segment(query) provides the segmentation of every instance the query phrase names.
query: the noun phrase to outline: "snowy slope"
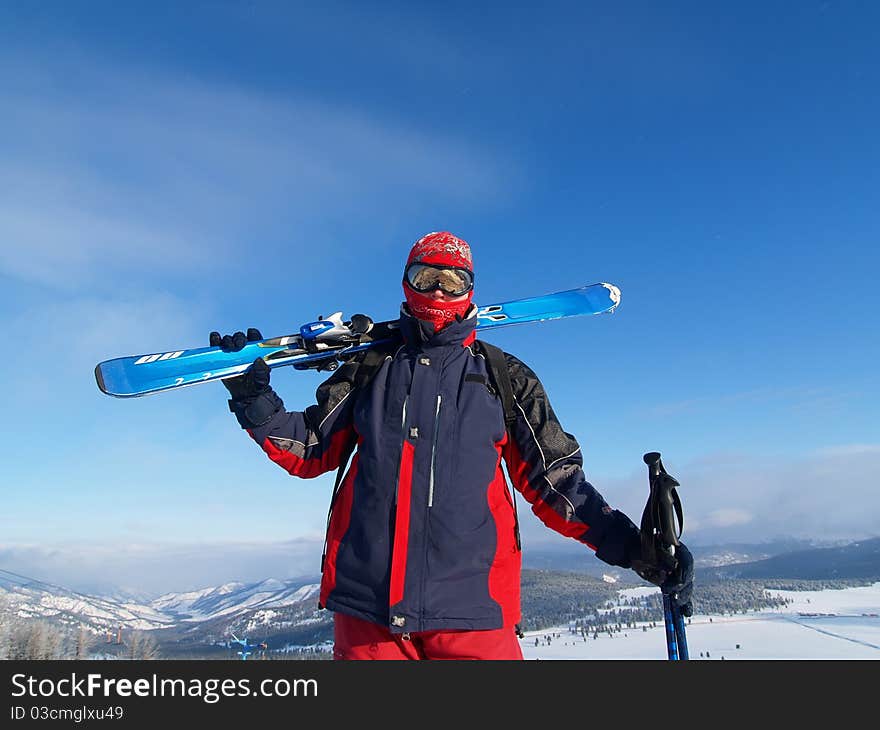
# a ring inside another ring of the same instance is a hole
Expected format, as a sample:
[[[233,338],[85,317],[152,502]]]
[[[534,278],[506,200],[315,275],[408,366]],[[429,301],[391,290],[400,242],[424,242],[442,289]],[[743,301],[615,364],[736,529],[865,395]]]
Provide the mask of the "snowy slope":
[[[837,590],[811,591],[771,591],[793,602],[782,608],[732,616],[692,616],[686,630],[691,660],[782,659],[880,659],[880,581],[870,586]],[[617,633],[600,635],[595,639],[572,634],[567,626],[530,632],[520,641],[526,660],[626,659],[667,660],[663,623],[653,628],[647,625]],[[621,591],[622,595],[630,597],[657,590],[652,588],[638,588]]]
[[[152,602],[151,606],[156,610],[180,620],[195,622],[230,616],[255,609],[267,609],[307,600],[318,594],[319,584],[305,584],[301,581],[282,581],[275,579],[267,579],[253,584],[228,583],[213,589],[209,588],[192,592],[164,595]]]
[[[267,579],[256,583],[230,583],[188,592],[166,594],[146,604],[140,604],[130,600],[88,595],[45,584],[41,585],[0,584],[0,610],[25,618],[39,618],[64,622],[83,621],[96,630],[114,630],[121,626],[130,629],[145,630],[171,627],[184,622],[193,623],[247,614],[257,609],[265,610],[252,617],[251,622],[269,623],[274,615],[268,610],[311,600],[317,596],[320,585],[301,581],[285,581]]]
[[[145,630],[160,628],[173,624],[173,619],[152,607],[131,602],[73,593],[57,593],[47,590],[23,586],[0,586],[0,597],[4,610],[22,618],[38,618],[62,621],[83,621],[94,629],[115,629],[122,624],[130,629]]]

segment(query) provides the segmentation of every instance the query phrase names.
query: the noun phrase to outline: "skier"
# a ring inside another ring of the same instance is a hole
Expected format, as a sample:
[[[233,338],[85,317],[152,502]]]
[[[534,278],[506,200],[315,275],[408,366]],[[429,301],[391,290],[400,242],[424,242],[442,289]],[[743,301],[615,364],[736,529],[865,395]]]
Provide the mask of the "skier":
[[[474,270],[470,245],[447,231],[422,236],[411,248],[404,271],[400,326],[401,337],[365,383],[357,380],[363,354],[341,365],[317,390],[317,403],[300,412],[288,411],[269,383],[271,370],[259,357],[242,376],[223,380],[230,393],[229,409],[270,459],[295,476],[310,478],[343,466],[353,443],[356,452],[333,500],[326,540],[319,605],[334,612],[334,659],[523,659],[519,644],[521,551],[515,505],[500,464],[504,459],[511,481],[545,525],[590,547],[602,562],[634,570],[669,594],[689,617],[694,561],[684,544],[678,549],[676,566],[646,564],[642,559],[639,528],[623,513],[611,508],[583,474],[581,451],[574,437],[563,430],[535,373],[516,357],[505,353],[517,418],[508,428],[485,356],[475,352]],[[209,344],[233,351],[263,337],[257,329],[228,335],[211,332]]]

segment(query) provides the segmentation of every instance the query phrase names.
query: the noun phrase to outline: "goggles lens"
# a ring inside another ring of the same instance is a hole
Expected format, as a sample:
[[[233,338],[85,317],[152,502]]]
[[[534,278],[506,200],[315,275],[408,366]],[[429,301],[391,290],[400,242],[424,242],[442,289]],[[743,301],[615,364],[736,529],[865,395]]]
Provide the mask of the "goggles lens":
[[[406,270],[406,280],[412,288],[421,293],[426,293],[434,290],[439,286],[442,291],[451,296],[460,296],[465,294],[473,288],[473,275],[470,271],[460,268],[418,264],[412,264]]]

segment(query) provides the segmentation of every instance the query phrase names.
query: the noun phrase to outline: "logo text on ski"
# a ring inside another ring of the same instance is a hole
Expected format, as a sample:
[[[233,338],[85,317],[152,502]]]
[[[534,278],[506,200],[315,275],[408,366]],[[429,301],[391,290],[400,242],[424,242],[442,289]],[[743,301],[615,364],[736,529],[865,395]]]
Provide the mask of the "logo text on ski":
[[[168,360],[176,358],[182,355],[184,351],[177,351],[173,352],[148,355],[143,356],[137,359],[134,364],[138,365],[160,361]]]
[[[477,315],[477,319],[487,319],[491,321],[503,321],[509,318],[507,315],[503,313],[503,307],[499,305],[489,305],[478,310]]]

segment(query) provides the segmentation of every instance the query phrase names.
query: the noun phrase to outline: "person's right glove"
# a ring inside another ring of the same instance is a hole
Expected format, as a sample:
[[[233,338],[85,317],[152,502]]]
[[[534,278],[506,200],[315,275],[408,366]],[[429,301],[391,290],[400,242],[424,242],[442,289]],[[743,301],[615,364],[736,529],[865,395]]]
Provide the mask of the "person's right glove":
[[[247,429],[266,424],[278,410],[283,409],[283,402],[270,386],[270,368],[262,358],[258,357],[244,374],[225,379],[221,381],[230,393],[229,408],[236,416],[243,428]],[[220,332],[212,331],[209,336],[210,347],[218,347],[227,352],[241,351],[246,344],[264,339],[259,329],[249,328],[246,334],[240,331],[221,337]]]
[[[682,615],[690,617],[693,613],[693,606],[692,599],[694,576],[694,562],[692,554],[684,544],[680,542],[676,548],[674,557],[664,554],[660,554],[661,564],[651,564],[639,559],[632,559],[632,568],[644,579],[658,586],[664,594],[669,595],[675,605],[680,608]]]

